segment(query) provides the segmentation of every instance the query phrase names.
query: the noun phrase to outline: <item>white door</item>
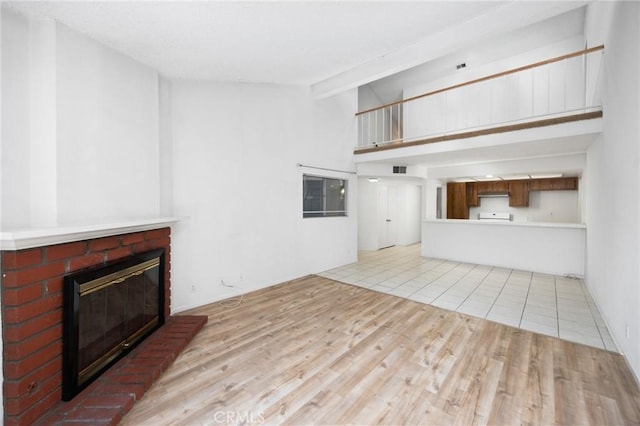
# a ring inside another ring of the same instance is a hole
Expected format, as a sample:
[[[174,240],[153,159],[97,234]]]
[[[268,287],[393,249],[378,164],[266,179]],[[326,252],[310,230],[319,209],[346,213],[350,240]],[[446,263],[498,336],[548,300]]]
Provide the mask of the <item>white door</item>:
[[[379,249],[393,246],[396,244],[397,236],[397,191],[395,186],[386,186],[380,185],[378,192],[378,219]]]

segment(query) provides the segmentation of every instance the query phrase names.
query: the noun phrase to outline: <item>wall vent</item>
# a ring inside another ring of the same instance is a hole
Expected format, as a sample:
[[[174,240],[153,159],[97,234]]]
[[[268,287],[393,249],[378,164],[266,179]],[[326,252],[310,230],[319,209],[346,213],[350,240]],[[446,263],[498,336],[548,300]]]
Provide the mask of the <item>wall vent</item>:
[[[406,169],[408,168],[405,166],[393,166],[393,174],[406,174]]]

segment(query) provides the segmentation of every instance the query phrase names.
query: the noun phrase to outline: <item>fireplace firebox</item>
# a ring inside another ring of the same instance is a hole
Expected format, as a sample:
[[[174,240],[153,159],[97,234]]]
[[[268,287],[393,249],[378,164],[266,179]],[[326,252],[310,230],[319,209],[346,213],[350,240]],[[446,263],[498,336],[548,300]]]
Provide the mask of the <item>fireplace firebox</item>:
[[[125,355],[144,339],[164,323],[164,249],[159,249],[135,255],[123,260],[69,275],[64,277],[63,334],[63,369],[62,400],[69,401],[103,372]]]

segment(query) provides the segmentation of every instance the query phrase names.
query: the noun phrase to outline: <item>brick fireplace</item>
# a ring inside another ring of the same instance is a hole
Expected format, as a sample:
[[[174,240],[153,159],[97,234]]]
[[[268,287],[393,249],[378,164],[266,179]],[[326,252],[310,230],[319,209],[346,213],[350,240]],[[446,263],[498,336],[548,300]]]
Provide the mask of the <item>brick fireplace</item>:
[[[161,248],[165,250],[164,286],[165,290],[164,314],[167,319],[170,314],[170,271],[171,259],[169,226],[157,229],[153,229],[50,245],[14,250],[2,250],[1,255],[3,356],[4,386],[3,391],[5,424],[31,424],[61,403],[62,387],[62,335],[63,307],[63,277],[68,274],[147,251]]]

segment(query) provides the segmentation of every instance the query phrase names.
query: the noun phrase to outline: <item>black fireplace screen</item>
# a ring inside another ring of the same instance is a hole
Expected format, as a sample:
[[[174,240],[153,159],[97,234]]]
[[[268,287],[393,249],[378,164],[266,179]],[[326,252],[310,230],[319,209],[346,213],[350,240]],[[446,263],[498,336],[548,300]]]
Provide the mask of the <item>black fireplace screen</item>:
[[[121,261],[66,276],[64,280],[63,360],[63,400],[68,401],[164,322],[164,250],[160,249],[136,255]]]

